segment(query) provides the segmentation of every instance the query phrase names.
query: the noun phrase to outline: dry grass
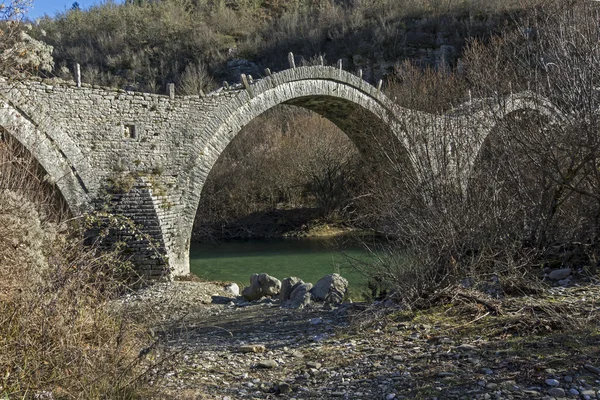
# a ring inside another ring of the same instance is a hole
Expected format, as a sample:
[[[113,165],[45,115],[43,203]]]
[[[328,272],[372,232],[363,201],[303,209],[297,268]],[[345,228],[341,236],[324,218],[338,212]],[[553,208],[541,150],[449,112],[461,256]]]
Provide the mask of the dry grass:
[[[0,371],[0,396],[11,398],[29,398],[46,394],[56,399],[137,398],[140,386],[136,376],[141,358],[137,356],[144,344],[142,326],[131,323],[125,316],[108,312],[106,302],[125,289],[117,278],[129,267],[113,253],[100,253],[97,246],[84,246],[79,230],[72,227],[62,206],[56,202],[55,187],[44,180],[44,174],[31,157],[17,144],[8,139],[0,142],[0,277]]]
[[[488,340],[524,339],[539,337],[569,335],[585,337],[598,334],[594,322],[599,316],[600,312],[596,305],[600,297],[600,288],[592,282],[585,280],[576,287],[551,289],[542,283],[538,286],[545,291],[530,295],[508,296],[498,298],[484,290],[466,288],[461,285],[452,285],[434,294],[435,299],[429,303],[429,307],[418,310],[399,310],[395,308],[369,307],[353,315],[352,330],[360,331],[370,327],[381,329],[407,323],[416,326],[431,327],[432,332],[428,340],[435,342],[439,337],[450,337],[459,342],[464,338],[481,338]]]

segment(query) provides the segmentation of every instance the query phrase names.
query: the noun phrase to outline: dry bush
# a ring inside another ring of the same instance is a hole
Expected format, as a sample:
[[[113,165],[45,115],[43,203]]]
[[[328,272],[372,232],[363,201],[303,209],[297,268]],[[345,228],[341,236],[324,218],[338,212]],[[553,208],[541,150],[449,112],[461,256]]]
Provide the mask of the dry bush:
[[[463,101],[465,88],[487,98],[495,127],[487,138],[471,171],[466,192],[454,177],[456,167],[446,155],[449,141],[469,144],[469,129],[449,123],[448,116],[437,126],[426,116],[414,115],[415,120],[424,128],[431,127],[437,139],[426,144],[427,150],[415,167],[422,178],[421,184],[397,178],[402,164],[390,163],[388,184],[374,194],[376,199],[371,209],[386,233],[395,239],[386,253],[381,253],[380,262],[367,271],[374,281],[397,289],[396,294],[407,306],[422,306],[436,298],[436,293],[462,280],[464,285],[478,285],[495,295],[538,290],[535,267],[547,263],[552,266],[595,267],[598,247],[598,144],[598,63],[600,59],[597,43],[600,31],[597,21],[600,9],[593,3],[575,1],[570,3],[550,2],[518,20],[516,29],[507,31],[487,45],[476,42],[466,53],[463,77],[454,73],[411,70],[409,65],[402,66],[400,78],[390,84],[389,97],[400,99],[402,106],[435,112],[444,110]],[[517,112],[507,116],[493,111],[506,109],[505,97],[512,91],[527,90],[538,105],[553,103],[550,115],[533,110]]]
[[[383,146],[379,148],[389,162],[383,165],[378,185],[374,185],[368,203],[362,206],[375,225],[391,241],[375,248],[376,262],[359,267],[380,290],[393,290],[396,298],[409,307],[424,307],[437,299],[437,292],[460,281],[484,286],[493,281],[499,285],[487,285],[497,295],[510,291],[520,290],[513,285],[522,275],[522,268],[529,266],[536,252],[523,247],[519,219],[527,206],[516,199],[497,198],[490,194],[490,183],[506,179],[505,169],[498,167],[498,162],[507,160],[505,156],[512,149],[503,147],[505,153],[495,153],[486,159],[489,165],[480,165],[480,178],[469,181],[468,192],[464,192],[457,178],[457,166],[446,150],[451,142],[460,143],[471,134],[468,124],[460,125],[451,117],[444,117],[436,123],[435,113],[443,112],[464,100],[467,86],[464,78],[451,71],[422,70],[412,64],[406,64],[397,70],[399,74],[388,86],[387,93],[405,107],[415,110],[426,110],[435,114],[421,114],[415,111],[411,117],[424,131],[429,129],[432,140],[424,144],[426,149],[412,167],[421,179],[412,178],[410,169],[397,150],[390,146]],[[509,178],[519,179],[525,170],[512,164]],[[513,153],[508,161],[516,160]],[[521,290],[528,290],[526,283]]]
[[[517,116],[498,120],[498,132],[495,136],[510,144],[530,173],[520,185],[514,184],[522,195],[530,198],[533,220],[528,221],[529,229],[528,240],[534,247],[543,248],[570,241],[582,243],[589,247],[596,247],[599,229],[600,176],[597,169],[600,138],[597,133],[599,126],[598,105],[600,100],[597,89],[599,82],[600,51],[597,45],[600,30],[597,21],[600,11],[596,3],[581,1],[566,2],[550,1],[519,22],[518,29],[506,32],[486,48],[477,42],[466,54],[467,74],[474,87],[482,96],[506,93],[510,85],[517,90],[528,90],[540,98],[548,99],[556,109],[554,121],[541,116],[524,118]],[[531,193],[533,187],[537,193]],[[502,105],[500,99],[496,104]]]
[[[40,66],[40,60],[36,53],[40,50],[40,46],[36,47],[37,42],[31,39],[25,32],[24,25],[22,24],[28,9],[31,6],[32,0],[2,0],[0,3],[0,76],[11,77],[19,74],[25,70],[35,69]],[[35,65],[30,61],[38,61],[38,65]]]
[[[212,91],[216,86],[205,65],[199,62],[195,64],[189,64],[185,69],[180,78],[179,85],[179,89],[183,95],[203,95]]]
[[[35,397],[92,399],[97,398],[135,398],[140,392],[140,385],[136,375],[141,360],[137,355],[144,344],[142,326],[132,323],[123,315],[108,310],[107,302],[126,289],[119,278],[130,267],[114,253],[100,252],[97,246],[83,245],[84,237],[71,224],[64,205],[57,201],[57,192],[33,158],[18,143],[5,136],[0,143],[0,276],[0,368],[3,372],[0,381],[0,396],[8,398],[31,398]]]

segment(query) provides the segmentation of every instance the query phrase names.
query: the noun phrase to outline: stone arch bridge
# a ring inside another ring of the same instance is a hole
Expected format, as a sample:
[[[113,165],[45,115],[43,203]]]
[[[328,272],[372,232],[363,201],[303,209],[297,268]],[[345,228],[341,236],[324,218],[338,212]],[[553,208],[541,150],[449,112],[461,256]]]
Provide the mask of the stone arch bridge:
[[[391,148],[398,149],[406,163],[406,170],[422,183],[434,176],[441,160],[451,167],[457,185],[465,186],[480,149],[497,119],[521,109],[532,109],[551,114],[553,109],[526,93],[510,96],[502,102],[473,101],[443,116],[437,116],[399,107],[377,88],[341,68],[315,66],[293,68],[272,74],[267,70],[265,78],[256,81],[242,75],[243,84],[220,89],[205,96],[167,96],[110,89],[53,80],[14,82],[0,80],[0,130],[15,138],[31,152],[58,187],[74,214],[100,208],[129,217],[150,240],[130,237],[128,242],[140,274],[148,278],[189,273],[189,252],[192,228],[203,186],[212,167],[227,145],[248,122],[278,104],[289,104],[309,109],[332,121],[349,136],[365,156],[376,159]],[[424,174],[423,165],[431,170]],[[443,157],[431,157],[432,152]]]

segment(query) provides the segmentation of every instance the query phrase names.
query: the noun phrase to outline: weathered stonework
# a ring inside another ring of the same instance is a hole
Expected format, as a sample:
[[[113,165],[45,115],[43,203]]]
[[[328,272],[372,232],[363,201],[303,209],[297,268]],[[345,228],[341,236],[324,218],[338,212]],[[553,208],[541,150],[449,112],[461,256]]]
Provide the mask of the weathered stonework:
[[[189,250],[192,227],[203,186],[212,167],[227,145],[249,121],[278,104],[289,104],[306,108],[323,115],[340,127],[366,156],[375,159],[382,150],[379,144],[393,145],[402,151],[409,171],[420,181],[418,162],[433,148],[448,155],[456,167],[456,178],[459,184],[466,182],[479,150],[497,117],[528,107],[552,115],[552,107],[525,93],[508,97],[505,107],[488,106],[482,101],[468,105],[444,116],[437,116],[399,107],[376,88],[360,78],[338,68],[317,66],[292,68],[249,83],[247,90],[240,86],[218,90],[205,96],[167,96],[95,87],[60,81],[30,81],[13,83],[0,79],[0,126],[16,138],[32,153],[55,182],[75,214],[101,207],[130,218],[153,240],[154,248],[150,249],[147,241],[129,238],[140,273],[148,277],[185,274],[189,272]],[[440,131],[456,133],[442,137],[435,136]]]

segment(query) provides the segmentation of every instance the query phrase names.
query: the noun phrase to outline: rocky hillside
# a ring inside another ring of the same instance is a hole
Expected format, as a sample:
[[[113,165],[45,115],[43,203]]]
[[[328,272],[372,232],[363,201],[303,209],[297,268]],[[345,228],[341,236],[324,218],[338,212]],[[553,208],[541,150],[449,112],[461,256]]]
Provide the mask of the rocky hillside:
[[[240,73],[262,76],[265,67],[277,70],[287,67],[287,52],[293,51],[299,63],[309,63],[321,54],[331,64],[341,59],[348,70],[363,69],[366,78],[374,82],[389,73],[396,63],[409,59],[423,65],[438,67],[455,67],[466,42],[475,38],[488,38],[538,1],[507,0],[491,2],[475,1],[467,2],[455,0],[443,2],[425,0],[343,1],[324,0],[314,1],[201,1],[163,0],[159,1],[138,1],[124,5],[109,3],[93,7],[88,11],[73,9],[52,19],[46,18],[37,21],[37,36],[53,46],[57,66],[53,74],[64,77],[72,76],[74,64],[81,63],[84,82],[164,93],[169,82],[176,82],[180,90],[190,93],[214,88],[216,83],[221,81],[238,82]]]

